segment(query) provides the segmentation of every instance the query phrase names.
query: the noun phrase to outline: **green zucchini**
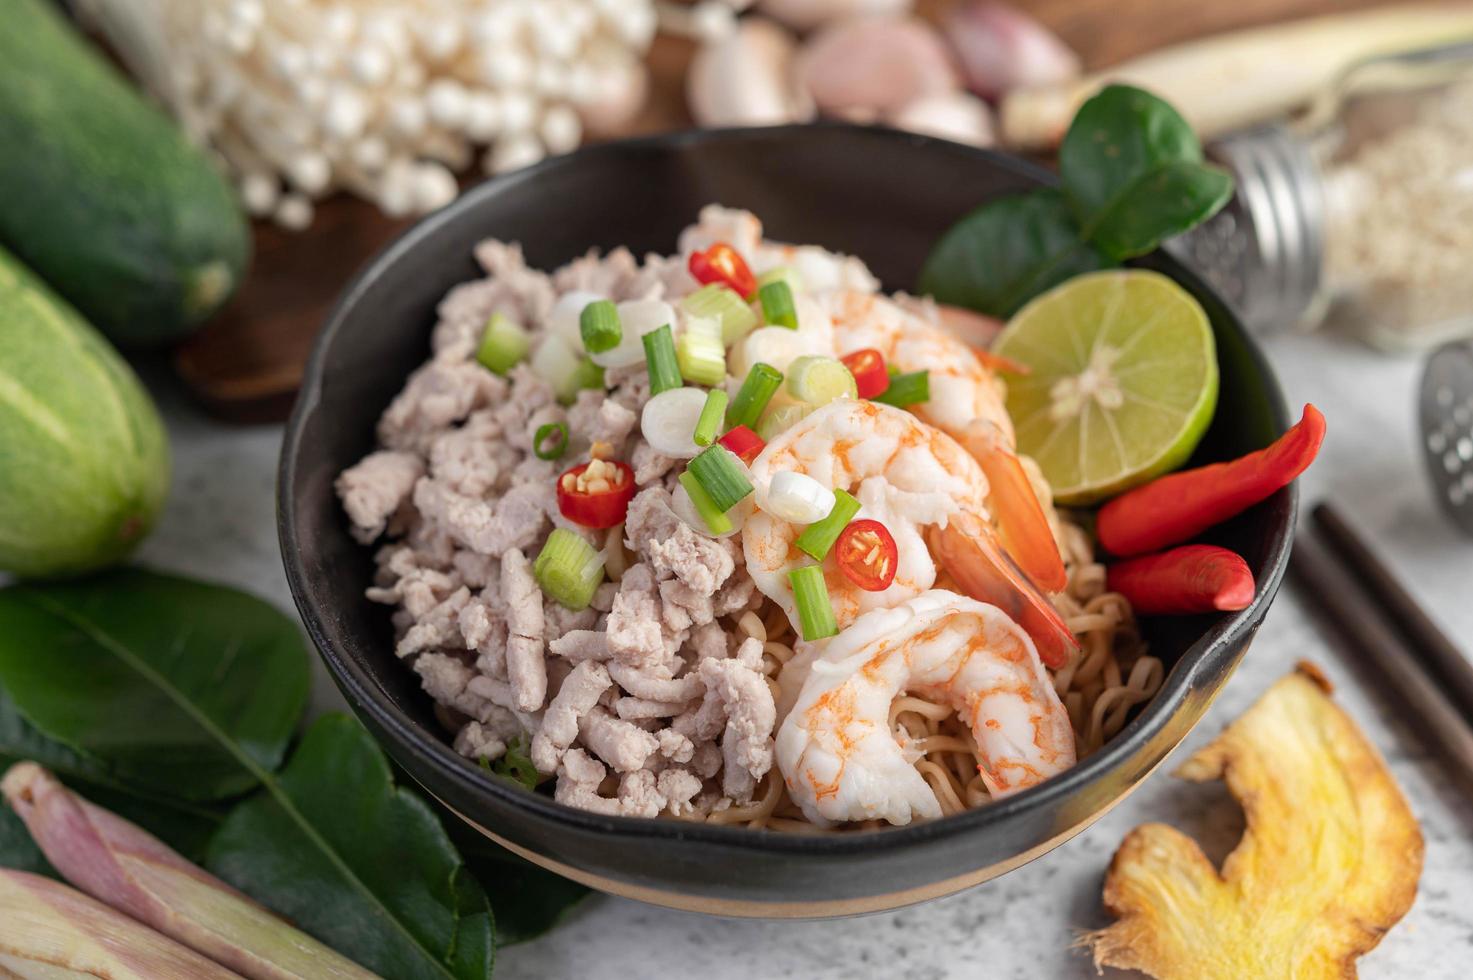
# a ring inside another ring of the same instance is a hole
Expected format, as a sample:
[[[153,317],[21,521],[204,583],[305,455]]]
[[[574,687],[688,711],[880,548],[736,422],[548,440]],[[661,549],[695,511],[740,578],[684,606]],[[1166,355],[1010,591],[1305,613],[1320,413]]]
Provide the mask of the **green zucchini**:
[[[134,372],[101,335],[10,254],[0,248],[0,571],[27,577],[55,577],[81,573],[113,563],[126,555],[151,530],[166,495],[170,469],[168,444],[158,413]]]
[[[248,229],[231,188],[201,151],[189,144],[178,128],[82,39],[48,0],[4,0],[0,25],[0,241],[53,286],[101,330],[122,346],[159,345],[189,333],[227,300],[243,276],[249,253]]]

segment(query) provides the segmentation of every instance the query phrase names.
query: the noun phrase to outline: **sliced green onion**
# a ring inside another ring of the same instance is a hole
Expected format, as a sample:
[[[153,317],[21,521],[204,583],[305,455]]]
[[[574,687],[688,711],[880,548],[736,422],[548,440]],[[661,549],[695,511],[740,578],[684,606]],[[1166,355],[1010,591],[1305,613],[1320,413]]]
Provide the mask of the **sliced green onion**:
[[[690,461],[687,472],[692,473],[716,507],[725,512],[754,491],[743,464],[724,446],[716,445],[706,449]]]
[[[764,442],[769,442],[805,417],[812,411],[811,406],[789,403],[772,408],[764,415],[756,428],[757,433]]]
[[[810,565],[793,569],[789,574],[789,582],[792,588],[802,636],[805,641],[813,641],[832,636],[839,632],[821,566]]]
[[[798,548],[818,561],[823,560],[843,530],[860,510],[860,503],[846,491],[836,488],[834,492],[835,502],[832,510],[822,519],[807,526],[795,542]]]
[[[682,383],[677,361],[672,330],[669,323],[643,335],[642,339],[651,385],[651,394],[656,395],[675,388],[681,387]]]
[[[790,364],[786,381],[788,391],[796,398],[814,407],[819,407],[841,397],[857,398],[858,391],[854,377],[845,365],[836,358],[816,355],[805,355],[796,359]]]
[[[716,319],[720,322],[723,346],[731,346],[757,326],[758,319],[755,313],[742,297],[733,290],[719,283],[711,283],[686,296],[681,302],[682,308],[691,316]]]
[[[790,266],[780,266],[769,270],[758,277],[757,282],[759,287],[777,282],[785,282],[789,287],[791,292],[795,294],[802,290],[801,279],[796,269]]]
[[[501,313],[496,313],[491,316],[483,333],[476,359],[490,370],[500,375],[506,374],[511,368],[525,357],[530,347],[530,336],[527,330]]]
[[[726,355],[719,322],[714,319],[693,317],[687,319],[686,327],[676,344],[677,365],[684,380],[695,384],[709,387],[723,384],[726,378]]]
[[[754,428],[771,398],[783,381],[783,373],[770,365],[758,362],[750,369],[728,411],[726,421],[728,428],[743,425]]]
[[[587,607],[604,578],[604,566],[601,554],[576,533],[563,528],[553,529],[534,564],[534,576],[543,592],[568,609],[576,611]]]
[[[533,371],[548,382],[559,402],[564,405],[570,405],[576,397],[579,388],[578,379],[582,358],[569,344],[556,334],[546,333],[529,363]]]
[[[728,402],[728,396],[725,390],[720,388],[713,388],[708,394],[694,431],[693,440],[698,446],[709,446],[715,441],[719,428],[723,421]]]
[[[871,400],[903,408],[915,404],[927,402],[930,398],[928,369],[915,372],[892,375],[889,387]]]
[[[686,490],[697,513],[713,535],[722,535],[732,530],[732,522],[725,512],[716,506],[694,475],[687,469],[679,475],[679,481]]]
[[[589,357],[584,357],[579,364],[574,376],[573,382],[578,390],[587,389],[605,389],[604,368],[594,363]]]
[[[540,426],[535,432],[533,442],[533,452],[538,459],[553,460],[560,458],[566,450],[568,443],[568,428],[565,422],[552,422]],[[549,444],[548,438],[555,436]]]
[[[770,325],[786,327],[790,329],[797,329],[798,324],[792,291],[787,282],[780,280],[759,287],[758,296],[765,322]]]
[[[623,332],[618,313],[614,304],[608,300],[599,300],[590,303],[583,308],[579,320],[580,333],[585,350],[591,353],[601,353],[617,347],[622,340]]]

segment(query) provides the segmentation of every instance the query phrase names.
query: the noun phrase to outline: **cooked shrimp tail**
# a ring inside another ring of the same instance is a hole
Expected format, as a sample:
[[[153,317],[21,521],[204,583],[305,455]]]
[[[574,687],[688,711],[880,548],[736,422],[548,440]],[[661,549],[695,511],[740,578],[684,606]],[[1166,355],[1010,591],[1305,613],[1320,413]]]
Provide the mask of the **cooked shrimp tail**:
[[[929,542],[933,555],[962,591],[973,598],[998,607],[1016,622],[1032,639],[1044,664],[1055,670],[1065,666],[1078,650],[1077,640],[1048,598],[1038,590],[1001,545],[985,522],[970,513],[954,516],[946,527],[932,529]]]
[[[1067,583],[1066,570],[1046,513],[1019,458],[1005,443],[999,429],[989,421],[978,419],[962,434],[959,441],[979,463],[989,483],[987,506],[997,525],[998,536],[1004,549],[1022,571],[1038,588],[1048,592],[1062,591]]]

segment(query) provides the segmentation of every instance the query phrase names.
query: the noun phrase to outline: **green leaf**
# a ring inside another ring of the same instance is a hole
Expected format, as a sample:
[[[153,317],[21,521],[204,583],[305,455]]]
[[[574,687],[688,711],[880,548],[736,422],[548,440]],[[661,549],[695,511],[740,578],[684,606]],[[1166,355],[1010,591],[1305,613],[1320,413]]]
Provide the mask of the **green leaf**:
[[[1233,194],[1233,181],[1225,171],[1204,164],[1200,143],[1189,125],[1168,103],[1142,90],[1122,85],[1110,85],[1085,103],[1077,113],[1060,148],[1059,163],[1064,191],[1082,236],[1117,261],[1149,252],[1166,238],[1185,231],[1218,210]]]
[[[75,583],[14,585],[0,592],[0,681],[24,717],[45,735],[105,763],[108,769],[125,782],[175,798],[214,800],[241,794],[258,783],[252,768],[275,769],[302,714],[310,682],[307,654],[297,625],[263,601],[236,590],[138,569],[125,569]]]
[[[437,806],[450,837],[464,858],[467,866],[480,882],[489,898],[495,918],[497,946],[503,947],[535,939],[564,922],[578,907],[596,893],[585,886],[539,867],[502,847],[448,810]]]
[[[493,957],[492,916],[485,892],[466,869],[431,807],[411,792],[395,788],[386,759],[360,724],[344,715],[328,715],[314,724],[280,776],[264,775],[265,788],[235,808],[211,844],[207,865],[217,875],[293,921],[297,926],[379,974],[401,980],[424,978],[484,978],[490,975]]]
[[[22,718],[12,701],[0,689],[0,775],[17,762],[28,760],[41,764],[86,798],[149,830],[193,862],[202,859],[209,838],[224,818],[224,812],[213,806],[170,797],[124,783],[104,765],[42,735]],[[8,856],[15,848],[4,843],[6,831],[0,827],[0,866],[17,867]],[[0,821],[11,820],[28,842],[29,836],[17,817],[0,804]]]
[[[922,271],[919,287],[941,302],[962,306],[1002,318],[1009,317],[1029,299],[1076,275],[1112,266],[1113,262],[1081,239],[1064,199],[1058,190],[1048,189],[992,200],[971,212],[948,231],[932,250]]]

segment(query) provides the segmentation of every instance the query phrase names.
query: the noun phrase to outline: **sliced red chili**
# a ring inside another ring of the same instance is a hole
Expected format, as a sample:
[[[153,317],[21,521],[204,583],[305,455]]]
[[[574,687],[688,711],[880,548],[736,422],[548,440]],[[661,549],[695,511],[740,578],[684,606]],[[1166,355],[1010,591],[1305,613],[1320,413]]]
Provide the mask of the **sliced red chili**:
[[[885,392],[890,387],[890,377],[883,354],[875,348],[865,348],[846,355],[840,358],[855,379],[858,397],[864,399],[873,398]]]
[[[693,252],[688,259],[688,268],[693,277],[703,284],[717,283],[731,288],[744,298],[750,298],[757,290],[756,278],[741,255],[727,243],[716,243],[704,251]]]
[[[764,449],[766,444],[758,435],[745,425],[739,425],[734,427],[718,439],[719,443],[730,451],[749,466],[760,452]]]
[[[609,460],[595,460],[572,468],[559,477],[556,492],[559,510],[566,519],[585,527],[600,529],[612,527],[624,521],[628,506],[637,489],[632,471],[626,463]]]
[[[898,550],[892,535],[882,523],[868,518],[852,522],[841,532],[834,549],[836,563],[841,572],[858,587],[867,591],[878,592],[888,588],[895,578],[898,562]]]

